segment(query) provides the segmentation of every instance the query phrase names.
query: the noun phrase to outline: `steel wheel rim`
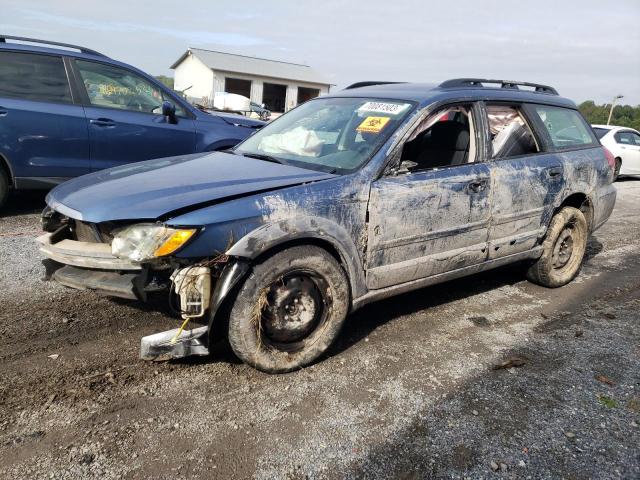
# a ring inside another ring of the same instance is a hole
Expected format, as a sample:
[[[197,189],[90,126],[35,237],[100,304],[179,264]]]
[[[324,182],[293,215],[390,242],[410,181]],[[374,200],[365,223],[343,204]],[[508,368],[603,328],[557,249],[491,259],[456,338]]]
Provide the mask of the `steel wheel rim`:
[[[560,234],[554,246],[552,257],[552,264],[554,269],[559,270],[564,268],[569,264],[574,252],[574,246],[573,231],[571,227],[566,227]]]
[[[314,272],[307,270],[291,270],[266,287],[266,304],[260,315],[260,333],[262,343],[280,350],[292,352],[302,349],[306,345],[306,341],[325,325],[328,315],[330,304],[326,294],[327,288],[326,282]]]

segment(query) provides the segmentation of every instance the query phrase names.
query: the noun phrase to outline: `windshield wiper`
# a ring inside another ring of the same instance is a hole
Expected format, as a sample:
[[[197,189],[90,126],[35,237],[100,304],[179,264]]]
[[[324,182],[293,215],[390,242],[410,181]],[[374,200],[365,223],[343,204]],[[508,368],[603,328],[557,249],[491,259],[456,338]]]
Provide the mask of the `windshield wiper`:
[[[235,153],[237,153],[241,155],[246,157],[253,158],[270,162],[275,163],[286,165],[286,162],[282,160],[272,156],[264,154],[249,152],[239,152],[235,151]]]

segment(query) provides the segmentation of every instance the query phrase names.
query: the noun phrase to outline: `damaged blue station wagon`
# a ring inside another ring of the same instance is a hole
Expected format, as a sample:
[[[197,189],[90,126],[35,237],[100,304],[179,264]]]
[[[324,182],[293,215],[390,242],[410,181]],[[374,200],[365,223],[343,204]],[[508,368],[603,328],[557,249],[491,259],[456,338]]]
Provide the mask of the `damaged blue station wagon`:
[[[50,192],[42,220],[46,234],[39,238],[48,275],[65,286],[144,301],[151,294],[168,294],[184,320],[180,328],[142,338],[142,359],[160,359],[207,354],[214,338],[227,337],[234,352],[245,362],[265,372],[287,372],[315,361],[334,342],[348,313],[372,301],[513,262],[527,261],[527,278],[546,287],[561,287],[578,275],[588,236],[609,218],[615,203],[612,156],[603,148],[573,102],[560,97],[552,87],[519,82],[455,78],[437,86],[399,83],[361,82],[339,92],[307,102],[258,131],[232,150],[153,160],[97,172],[65,183]]]

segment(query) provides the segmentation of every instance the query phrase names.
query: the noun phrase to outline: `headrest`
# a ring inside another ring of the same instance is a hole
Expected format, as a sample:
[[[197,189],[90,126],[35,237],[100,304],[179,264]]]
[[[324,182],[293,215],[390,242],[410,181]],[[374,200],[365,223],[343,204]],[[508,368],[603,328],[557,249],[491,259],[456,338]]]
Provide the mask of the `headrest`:
[[[466,126],[458,122],[448,120],[435,123],[431,129],[430,142],[430,146],[433,148],[440,148],[444,149],[465,151],[468,148],[470,139],[469,132]]]

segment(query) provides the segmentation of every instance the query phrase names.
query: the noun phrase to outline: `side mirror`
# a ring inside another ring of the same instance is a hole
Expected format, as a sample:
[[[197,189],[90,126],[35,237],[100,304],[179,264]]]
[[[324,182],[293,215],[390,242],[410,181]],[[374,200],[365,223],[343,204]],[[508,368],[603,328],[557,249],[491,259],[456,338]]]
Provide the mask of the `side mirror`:
[[[418,164],[418,163],[413,161],[407,160],[403,160],[400,164],[398,168],[395,172],[396,175],[410,173],[411,169],[415,168]]]
[[[175,105],[168,101],[164,101],[162,104],[162,114],[166,119],[167,117],[168,122],[173,124],[177,123]]]

